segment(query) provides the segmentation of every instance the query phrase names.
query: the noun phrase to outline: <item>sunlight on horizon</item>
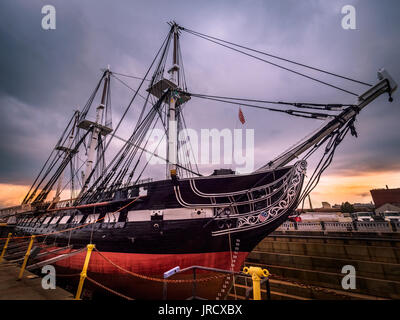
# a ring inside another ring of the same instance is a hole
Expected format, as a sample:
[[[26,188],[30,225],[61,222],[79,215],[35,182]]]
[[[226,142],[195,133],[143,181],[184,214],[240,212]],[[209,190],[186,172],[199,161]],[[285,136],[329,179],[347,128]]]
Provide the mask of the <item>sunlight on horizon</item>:
[[[394,171],[387,171],[383,172],[368,172],[361,175],[348,176],[340,175],[323,175],[318,185],[311,194],[311,198],[313,207],[317,208],[321,207],[322,200],[328,202],[332,205],[348,201],[352,203],[370,203],[372,199],[370,192],[371,189],[376,189],[385,188],[387,184],[391,188],[395,188],[399,187],[400,176],[400,172]],[[0,184],[0,207],[8,207],[20,204],[28,191],[30,186],[25,185],[5,184]],[[62,194],[61,199],[65,199],[70,195],[66,189]],[[48,200],[52,199],[54,195],[54,191],[48,195]],[[309,208],[308,199],[303,207]]]

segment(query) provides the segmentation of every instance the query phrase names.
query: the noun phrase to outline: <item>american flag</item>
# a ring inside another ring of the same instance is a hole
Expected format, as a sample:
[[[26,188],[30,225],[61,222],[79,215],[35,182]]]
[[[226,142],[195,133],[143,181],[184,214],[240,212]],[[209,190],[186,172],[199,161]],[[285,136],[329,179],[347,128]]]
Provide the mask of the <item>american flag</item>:
[[[245,119],[242,111],[240,107],[239,108],[239,114],[238,114],[240,122],[243,124],[245,123]]]
[[[263,222],[267,219],[268,215],[266,211],[264,211],[260,213],[258,217],[259,221],[262,222]]]

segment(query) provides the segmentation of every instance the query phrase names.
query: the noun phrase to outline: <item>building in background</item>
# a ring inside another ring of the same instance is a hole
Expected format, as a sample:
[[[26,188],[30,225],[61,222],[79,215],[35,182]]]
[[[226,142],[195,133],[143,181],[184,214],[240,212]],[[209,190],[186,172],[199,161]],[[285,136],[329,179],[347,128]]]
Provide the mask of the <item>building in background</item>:
[[[370,202],[372,203],[355,203],[353,204],[353,208],[354,208],[356,212],[367,211],[372,211],[376,208],[375,207],[374,203]]]
[[[331,207],[330,203],[326,202],[322,202],[322,208],[325,209],[330,209]]]
[[[376,215],[380,216],[386,221],[400,221],[400,188],[390,189],[386,185],[386,189],[376,189],[370,190],[372,197],[376,207],[375,211]]]
[[[388,203],[387,203],[375,209],[376,214],[381,214],[381,215],[385,213],[392,212],[400,212],[400,206],[398,206]]]
[[[391,204],[396,206],[400,206],[400,188],[389,189],[387,185],[385,189],[376,189],[370,190],[371,195],[376,208],[378,208],[385,204]]]

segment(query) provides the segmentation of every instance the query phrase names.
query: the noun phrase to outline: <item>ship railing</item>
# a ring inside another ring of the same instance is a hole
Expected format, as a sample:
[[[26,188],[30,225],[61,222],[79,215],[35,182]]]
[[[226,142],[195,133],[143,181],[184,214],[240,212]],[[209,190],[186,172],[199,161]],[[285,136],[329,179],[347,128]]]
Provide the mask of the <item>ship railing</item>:
[[[69,207],[73,205],[74,200],[76,200],[76,198],[72,199],[61,200],[55,203],[55,208],[62,208]]]
[[[292,222],[285,222],[278,228],[276,229],[279,231],[292,231],[296,230],[296,227],[294,223]]]
[[[120,192],[126,192],[125,197],[130,198],[135,197],[139,191],[138,185],[150,183],[153,181],[153,178],[145,178],[132,183],[124,183],[117,185],[112,185],[105,188],[98,188],[90,192],[87,192],[86,197],[87,199],[95,198],[96,201],[110,201],[116,198],[116,195]],[[138,192],[133,193],[134,189]]]
[[[393,231],[396,232],[400,232],[400,221],[394,222],[392,221],[391,223],[393,227],[394,225]]]
[[[302,231],[322,231],[322,224],[319,222],[305,222],[303,223],[297,223],[297,230]]]
[[[34,269],[68,258],[81,252],[87,248],[73,250],[73,245],[67,245],[63,247],[52,248],[53,244],[47,244],[43,241],[39,242],[37,237],[35,235],[31,235],[28,240],[23,237],[14,236],[10,232],[2,246],[0,258],[0,266],[20,265],[20,271],[17,279],[21,280],[25,271]],[[50,256],[50,258],[43,260],[45,256]],[[4,258],[6,261],[2,262]]]
[[[22,205],[14,206],[0,209],[0,217],[6,217],[10,215],[17,214],[25,212],[28,212],[32,210],[32,208],[30,204],[24,204]]]
[[[149,183],[153,182],[153,178],[146,178],[144,179],[138,180],[137,183],[133,184],[136,185],[137,185]]]
[[[122,184],[121,187],[124,188],[128,188],[143,184],[145,184],[153,182],[155,180],[152,178],[145,178],[137,181],[131,182],[127,182]],[[113,188],[112,186],[111,188]]]
[[[345,222],[326,221],[306,222],[297,222],[285,221],[276,231],[314,231],[337,232],[367,232],[377,233],[382,232],[387,233],[396,232],[400,232],[400,221],[367,221]]]
[[[326,231],[351,231],[353,230],[353,226],[352,223],[348,222],[324,222],[324,226]]]
[[[375,222],[369,221],[365,221],[367,222],[358,222],[356,223],[357,227],[357,231],[362,232],[378,231],[379,232],[392,232],[392,229],[389,222],[384,221],[386,222],[373,221]]]
[[[264,195],[260,196],[252,196],[252,200],[239,201],[234,197],[238,197],[237,195],[223,196],[224,198],[228,198],[229,202],[221,202],[215,203],[215,196],[208,196],[212,204],[206,206],[211,207],[231,207],[235,206],[235,210],[238,212],[237,206],[246,206],[250,205],[254,207],[258,205],[256,204],[265,202],[270,205],[271,205],[274,196],[275,198],[274,203],[277,203],[282,200],[285,195],[288,188],[288,184],[289,180],[287,179],[283,182],[285,183],[279,184],[275,189],[267,188],[266,187]],[[179,185],[174,188],[176,197],[178,201],[182,206],[187,207],[198,207],[203,205],[200,203],[189,203],[184,200],[181,194]],[[248,197],[248,193],[246,190],[242,195]],[[252,214],[248,212],[242,215]],[[205,195],[201,197],[206,197]]]
[[[199,190],[195,183],[196,179],[190,179],[189,182],[192,191],[197,195],[201,197],[220,197],[224,198],[230,196],[240,196],[244,195],[249,192],[253,193],[253,197],[257,198],[257,194],[260,192],[264,192],[264,195],[270,193],[269,190],[274,190],[280,188],[288,183],[288,181],[292,175],[294,171],[290,170],[279,178],[273,181],[263,185],[258,186],[230,192],[208,193],[203,192]]]

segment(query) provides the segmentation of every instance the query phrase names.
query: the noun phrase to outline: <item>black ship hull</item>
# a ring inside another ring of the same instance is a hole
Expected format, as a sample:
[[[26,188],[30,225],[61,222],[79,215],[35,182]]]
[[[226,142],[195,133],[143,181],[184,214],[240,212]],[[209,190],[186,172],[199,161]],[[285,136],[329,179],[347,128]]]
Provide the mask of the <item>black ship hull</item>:
[[[38,213],[36,218],[21,218],[16,228],[23,234],[47,234],[43,238],[46,243],[58,247],[73,245],[74,250],[93,242],[98,250],[92,253],[88,271],[88,275],[107,286],[132,297],[145,299],[162,298],[163,284],[153,278],[160,279],[165,271],[177,266],[184,268],[195,265],[239,271],[248,253],[266,236],[282,224],[297,206],[305,170],[305,162],[300,162],[293,166],[276,170],[237,176],[233,175],[191,179],[185,179],[178,181],[165,180],[104,193],[105,197],[94,203],[82,203],[74,207],[57,208]],[[56,262],[57,269],[62,273],[76,273],[81,271],[85,256],[85,251],[66,259]],[[225,278],[217,278],[207,284],[199,285],[198,290],[208,298],[215,299],[219,287],[221,291]],[[190,283],[182,282],[181,286],[175,285],[170,288],[168,298],[186,298],[189,294]],[[187,274],[177,274],[173,279],[192,277]],[[200,273],[199,277],[208,277],[209,273]],[[130,270],[135,276],[126,273],[123,269]]]

